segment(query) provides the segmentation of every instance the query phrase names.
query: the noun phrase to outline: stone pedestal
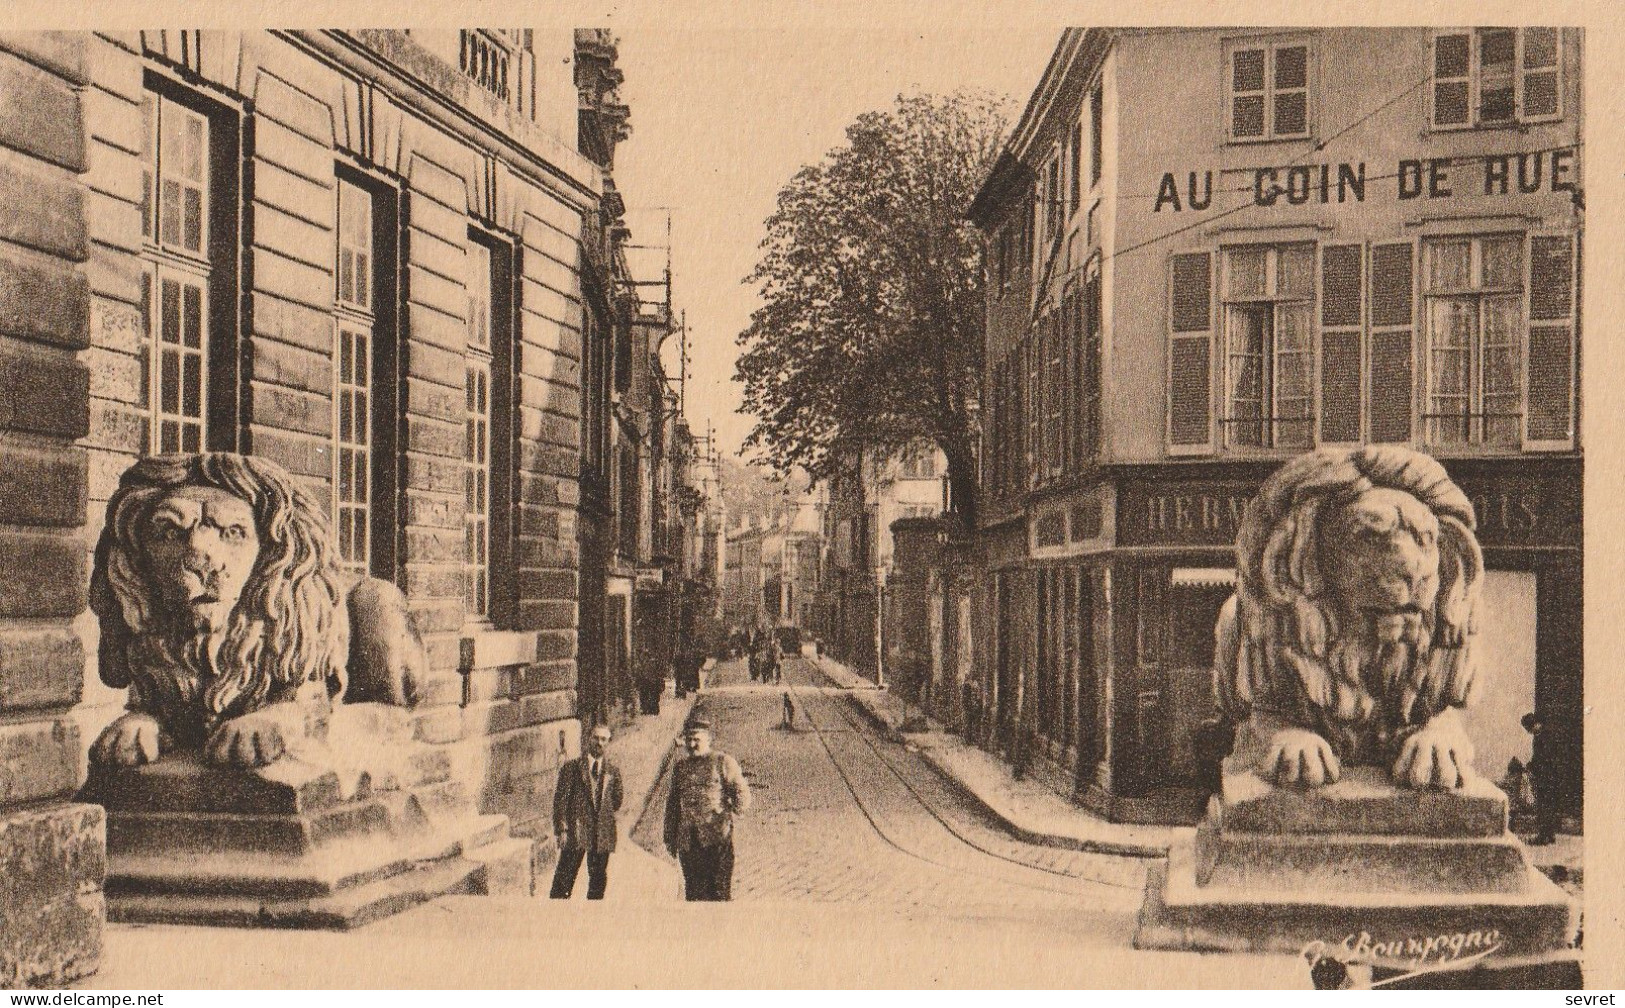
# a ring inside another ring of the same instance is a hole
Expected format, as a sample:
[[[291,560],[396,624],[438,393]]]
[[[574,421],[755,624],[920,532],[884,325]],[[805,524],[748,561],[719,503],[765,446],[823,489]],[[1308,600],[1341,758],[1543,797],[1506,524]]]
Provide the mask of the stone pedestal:
[[[1312,789],[1278,788],[1227,760],[1221,794],[1214,797],[1193,841],[1178,843],[1150,878],[1135,945],[1144,948],[1299,953],[1309,949],[1394,970],[1447,968],[1450,963],[1519,966],[1573,959],[1570,949],[1578,928],[1578,911],[1567,895],[1530,865],[1524,846],[1507,830],[1507,799],[1496,787],[1476,776],[1460,791],[1419,791],[1393,786],[1379,768],[1354,767],[1336,784]]]
[[[142,768],[94,768],[82,796],[107,808],[107,915],[114,920],[254,926],[351,928],[448,893],[531,893],[530,841],[510,837],[506,816],[477,814],[441,751],[413,740],[406,710],[378,704],[352,704],[335,710],[327,744],[304,749],[256,771],[214,767],[191,755],[168,756]]]

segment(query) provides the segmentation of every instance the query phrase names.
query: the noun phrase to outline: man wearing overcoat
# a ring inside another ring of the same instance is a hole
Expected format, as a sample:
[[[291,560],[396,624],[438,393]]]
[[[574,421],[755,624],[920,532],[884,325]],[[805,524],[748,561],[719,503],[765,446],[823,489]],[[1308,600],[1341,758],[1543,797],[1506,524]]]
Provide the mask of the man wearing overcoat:
[[[621,771],[604,755],[613,734],[607,725],[592,728],[584,754],[561,767],[554,796],[554,825],[559,847],[559,857],[550,893],[552,899],[570,899],[583,859],[588,869],[588,900],[601,900],[606,890],[608,863],[617,841],[616,814],[624,801]]]

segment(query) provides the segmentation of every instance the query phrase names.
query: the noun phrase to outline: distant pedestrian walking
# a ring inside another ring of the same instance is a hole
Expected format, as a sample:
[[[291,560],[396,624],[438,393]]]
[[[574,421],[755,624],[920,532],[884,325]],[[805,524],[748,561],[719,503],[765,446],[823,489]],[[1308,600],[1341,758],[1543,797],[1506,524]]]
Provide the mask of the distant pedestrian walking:
[[[684,742],[689,754],[675,765],[666,808],[664,838],[666,849],[678,858],[683,872],[687,901],[726,901],[730,899],[734,857],[734,818],[750,808],[751,792],[736,759],[724,753],[712,750],[711,724],[703,719],[693,719],[684,730]]]
[[[588,864],[588,900],[602,900],[607,887],[608,862],[617,842],[616,814],[624,801],[621,771],[605,756],[612,732],[607,726],[600,725],[592,729],[585,754],[564,764],[560,771],[554,797],[554,827],[560,850],[549,898],[569,899],[584,859]]]
[[[787,730],[794,730],[795,726],[796,709],[791,693],[787,691],[782,695],[782,706],[781,727]]]
[[[762,651],[762,662],[761,681],[765,683],[771,682],[776,684],[782,682],[782,663],[783,653],[776,635],[770,635]]]

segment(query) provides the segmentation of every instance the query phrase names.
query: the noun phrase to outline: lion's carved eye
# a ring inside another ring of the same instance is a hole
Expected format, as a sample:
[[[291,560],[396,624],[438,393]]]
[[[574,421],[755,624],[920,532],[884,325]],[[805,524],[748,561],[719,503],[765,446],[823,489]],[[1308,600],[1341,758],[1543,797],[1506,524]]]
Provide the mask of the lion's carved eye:
[[[246,529],[239,525],[232,525],[222,529],[222,538],[228,541],[235,542],[241,541],[245,539],[247,535]]]

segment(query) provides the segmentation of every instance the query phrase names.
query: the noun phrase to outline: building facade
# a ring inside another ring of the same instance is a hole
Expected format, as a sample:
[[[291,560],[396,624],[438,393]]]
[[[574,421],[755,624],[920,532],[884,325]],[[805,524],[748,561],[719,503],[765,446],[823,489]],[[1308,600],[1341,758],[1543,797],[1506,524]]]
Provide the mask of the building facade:
[[[1067,30],[971,215],[988,236],[985,416],[976,598],[989,616],[972,640],[988,746],[1032,764],[1063,790],[1116,819],[1191,821],[1206,795],[1204,729],[1215,718],[1212,626],[1233,585],[1234,538],[1243,506],[1281,459],[1321,446],[1401,443],[1437,456],[1475,503],[1487,567],[1478,651],[1491,685],[1469,716],[1481,772],[1498,780],[1509,759],[1531,755],[1520,714],[1543,715],[1542,760],[1575,769],[1557,790],[1565,810],[1578,814],[1581,776],[1581,448],[1578,403],[1582,197],[1581,31],[1537,28]]]
[[[0,59],[13,100],[0,115],[0,180],[9,188],[0,213],[0,353],[7,355],[0,411],[0,521],[0,707],[8,786],[0,795],[0,864],[19,866],[23,850],[42,877],[0,887],[0,977],[9,982],[60,980],[95,969],[102,909],[92,870],[101,847],[99,809],[73,803],[89,741],[122,709],[125,697],[97,680],[95,619],[85,611],[90,548],[119,475],[141,454],[209,449],[252,453],[280,463],[330,510],[344,566],[400,586],[426,643],[430,668],[412,713],[417,738],[443,747],[461,784],[550,858],[550,797],[559,762],[578,751],[579,711],[603,684],[602,665],[577,654],[588,623],[582,576],[600,541],[588,533],[612,484],[609,416],[617,334],[663,326],[627,297],[618,257],[620,205],[604,149],[624,135],[625,109],[613,98],[614,42],[597,34],[547,38],[522,28],[456,31],[182,31],[5,34]]]
[[[794,626],[811,631],[823,582],[825,545],[823,531],[826,502],[823,488],[816,485],[797,494],[785,496],[760,509],[729,512],[740,523],[725,533],[722,619],[731,628]]]
[[[934,519],[945,513],[949,505],[946,457],[934,444],[922,440],[895,451],[849,448],[837,452],[832,473],[827,481],[829,504],[823,523],[827,548],[826,572],[818,616],[820,633],[832,654],[870,677],[885,677],[885,661],[876,657],[918,654],[918,630],[888,598],[887,585],[893,572],[896,546],[892,525],[901,520]]]

